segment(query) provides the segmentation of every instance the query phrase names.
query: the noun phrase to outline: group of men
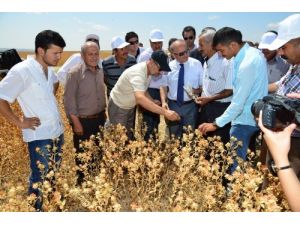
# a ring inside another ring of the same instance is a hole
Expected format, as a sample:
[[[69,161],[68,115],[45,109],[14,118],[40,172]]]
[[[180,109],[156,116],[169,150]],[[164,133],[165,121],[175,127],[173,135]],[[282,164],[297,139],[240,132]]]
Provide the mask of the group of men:
[[[23,130],[24,141],[28,143],[31,170],[29,192],[41,196],[40,192],[33,188],[33,184],[42,181],[42,174],[38,168],[37,161],[45,165],[45,173],[49,172],[48,163],[51,155],[56,154],[55,158],[58,166],[61,160],[60,152],[63,141],[63,125],[58,110],[55,94],[59,80],[64,86],[64,107],[74,133],[73,140],[76,151],[81,152],[79,143],[99,132],[99,126],[103,126],[107,118],[111,124],[125,125],[129,139],[133,139],[133,130],[135,121],[136,105],[141,106],[144,120],[147,126],[146,140],[148,140],[158,125],[159,119],[158,115],[162,115],[166,118],[170,134],[180,138],[184,131],[184,127],[190,125],[193,129],[198,128],[205,135],[220,135],[224,144],[233,137],[242,142],[242,146],[235,146],[238,156],[245,159],[251,137],[259,130],[251,109],[252,104],[272,91],[284,95],[288,93],[300,91],[300,73],[295,56],[300,56],[300,14],[295,14],[287,18],[288,22],[282,24],[278,33],[268,32],[262,36],[261,50],[251,47],[243,41],[241,31],[226,26],[217,31],[211,27],[204,28],[198,37],[199,47],[194,44],[196,33],[194,28],[190,26],[183,28],[182,39],[174,39],[169,48],[172,57],[168,57],[162,49],[164,38],[161,30],[151,30],[149,39],[151,48],[144,50],[139,47],[139,38],[135,32],[128,32],[125,37],[116,36],[112,39],[111,44],[113,55],[101,61],[99,55],[100,50],[99,37],[93,34],[87,36],[80,53],[73,56],[61,67],[56,77],[51,67],[57,65],[66,44],[63,39],[57,32],[49,30],[42,31],[35,38],[35,58],[27,59],[13,67],[0,83],[0,113],[8,120]],[[9,105],[17,99],[24,114],[23,119],[16,116]],[[40,197],[35,206],[37,210],[41,210],[42,200]],[[294,146],[299,146],[299,137],[295,133]],[[78,172],[78,184],[82,183],[84,176]],[[231,174],[238,165],[236,161],[230,170]],[[292,65],[289,71],[286,61]],[[299,151],[292,153],[299,155]],[[273,56],[270,60],[267,55]],[[78,158],[77,165],[81,163]],[[41,149],[37,153],[36,148]]]

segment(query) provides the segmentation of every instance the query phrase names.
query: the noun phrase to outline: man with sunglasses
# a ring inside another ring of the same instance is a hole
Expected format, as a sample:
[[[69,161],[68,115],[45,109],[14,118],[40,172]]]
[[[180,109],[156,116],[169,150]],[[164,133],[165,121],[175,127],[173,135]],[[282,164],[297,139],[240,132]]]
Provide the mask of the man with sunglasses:
[[[188,26],[184,27],[184,28],[182,32],[182,36],[186,43],[188,52],[190,54],[191,50],[192,52],[193,50],[198,48],[199,47],[195,44],[196,32],[195,28],[191,26]]]
[[[136,60],[140,54],[144,51],[144,48],[140,47],[139,44],[140,44],[138,34],[133,31],[126,33],[125,37],[125,41],[129,43],[130,45],[128,47],[128,54],[131,56],[135,57]]]
[[[67,59],[67,60],[60,68],[57,73],[57,75],[59,82],[65,86],[67,74],[71,68],[81,63],[83,63],[83,61],[81,57],[81,53],[75,53]],[[95,34],[90,34],[86,36],[85,42],[91,41],[96,43],[99,47],[100,48],[99,40],[99,36]],[[102,68],[102,62],[100,59],[99,62],[98,66],[101,68]]]
[[[173,110],[179,114],[181,119],[179,121],[167,122],[170,134],[180,138],[182,136],[185,126],[191,126],[193,130],[196,124],[197,106],[193,99],[193,95],[200,93],[200,88],[202,84],[202,75],[203,71],[201,63],[197,60],[189,57],[188,54],[186,42],[183,40],[176,40],[171,44],[170,49],[172,55],[174,56],[175,60],[171,61],[169,65],[172,71],[169,72],[167,76],[167,89],[165,86],[165,94],[168,90],[167,96],[169,109]],[[190,89],[192,93],[184,90]]]
[[[164,108],[156,104],[147,92],[150,76],[160,76],[164,72],[169,72],[170,68],[167,61],[167,55],[162,51],[154,51],[152,54],[150,59],[144,62],[139,63],[125,70],[120,77],[111,92],[108,105],[108,114],[110,119],[110,123],[114,125],[119,124],[126,126],[128,138],[133,140],[133,135],[135,112],[136,105],[140,105],[144,108],[156,114],[165,116],[168,120],[172,121],[180,119],[179,115],[175,112]]]
[[[164,39],[163,34],[160,30],[156,29],[155,29],[150,32],[150,36],[149,39],[151,48],[146,49],[138,58],[138,63],[146,61],[150,59],[153,52],[162,50],[163,44]],[[161,105],[160,87],[165,87],[167,84],[166,77],[161,75],[157,75],[159,76],[150,76],[150,83],[148,88],[148,92],[151,97],[151,98],[155,100],[156,104]],[[154,131],[158,130],[158,126],[160,121],[160,117],[156,114],[144,109],[142,109],[143,117],[143,123],[146,124],[147,129],[146,132],[144,139],[148,140],[152,134],[155,138]]]

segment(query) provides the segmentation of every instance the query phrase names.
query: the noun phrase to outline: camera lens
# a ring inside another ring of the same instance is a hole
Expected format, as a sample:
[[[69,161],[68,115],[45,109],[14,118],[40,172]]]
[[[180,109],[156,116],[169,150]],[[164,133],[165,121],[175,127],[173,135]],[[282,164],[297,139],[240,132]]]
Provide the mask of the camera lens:
[[[251,111],[252,113],[256,118],[259,117],[259,113],[263,108],[264,104],[265,104],[263,100],[258,100],[254,102],[251,107]]]

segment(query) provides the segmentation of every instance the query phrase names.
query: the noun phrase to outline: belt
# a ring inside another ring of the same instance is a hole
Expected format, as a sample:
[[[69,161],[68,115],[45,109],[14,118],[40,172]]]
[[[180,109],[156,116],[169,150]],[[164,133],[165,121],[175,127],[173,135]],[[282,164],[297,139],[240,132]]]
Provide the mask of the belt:
[[[82,115],[78,116],[79,118],[84,119],[92,119],[99,118],[101,113],[105,111],[102,111],[96,114],[90,115]]]
[[[183,105],[188,104],[194,102],[193,100],[188,100],[190,101],[185,101],[182,103]],[[167,99],[170,101],[177,103],[177,101],[175,100]]]

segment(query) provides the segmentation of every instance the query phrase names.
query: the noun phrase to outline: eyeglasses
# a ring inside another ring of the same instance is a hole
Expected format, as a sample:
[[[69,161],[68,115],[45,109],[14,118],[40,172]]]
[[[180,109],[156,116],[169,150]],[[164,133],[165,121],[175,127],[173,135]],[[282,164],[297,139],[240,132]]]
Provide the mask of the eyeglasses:
[[[174,55],[182,57],[180,56],[182,56],[186,54],[187,54],[188,51],[186,49],[185,51],[177,53],[173,53]]]
[[[136,41],[132,41],[128,42],[131,44],[129,45],[134,45],[139,43],[139,41],[137,39]]]
[[[190,36],[188,37],[184,37],[184,40],[189,40],[187,39],[192,40],[194,39],[194,36]]]

